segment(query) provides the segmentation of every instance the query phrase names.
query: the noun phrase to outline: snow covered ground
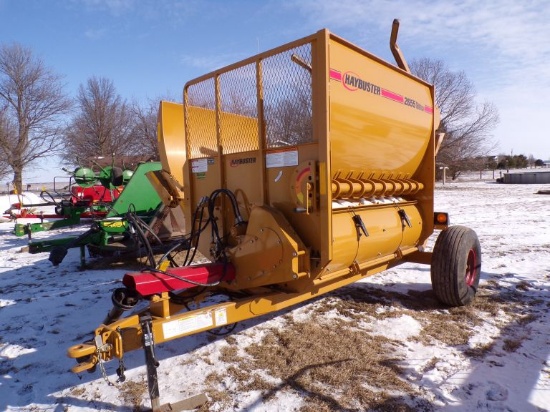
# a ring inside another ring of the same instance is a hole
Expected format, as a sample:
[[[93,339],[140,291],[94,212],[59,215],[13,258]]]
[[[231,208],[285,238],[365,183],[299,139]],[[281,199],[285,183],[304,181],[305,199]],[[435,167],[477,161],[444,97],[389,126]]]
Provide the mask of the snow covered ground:
[[[158,346],[160,390],[162,402],[173,402],[204,391],[211,399],[201,410],[236,411],[361,411],[374,410],[417,411],[550,411],[550,195],[536,194],[539,189],[550,189],[549,185],[499,185],[491,182],[469,181],[439,185],[436,192],[436,209],[450,212],[452,223],[472,227],[479,235],[483,253],[482,276],[476,302],[467,308],[448,309],[438,304],[431,293],[429,267],[408,263],[297,307],[237,325],[233,334],[220,337],[203,334]],[[127,382],[116,384],[116,361],[106,364],[111,386],[99,373],[76,375],[69,371],[74,362],[65,355],[67,347],[85,341],[110,309],[110,292],[118,286],[125,269],[78,271],[79,251],[73,248],[59,267],[52,267],[47,254],[31,255],[20,250],[28,241],[10,234],[14,223],[0,223],[0,411],[124,411],[145,410],[149,405],[142,351],[126,354]],[[85,227],[34,234],[34,239],[83,231]]]

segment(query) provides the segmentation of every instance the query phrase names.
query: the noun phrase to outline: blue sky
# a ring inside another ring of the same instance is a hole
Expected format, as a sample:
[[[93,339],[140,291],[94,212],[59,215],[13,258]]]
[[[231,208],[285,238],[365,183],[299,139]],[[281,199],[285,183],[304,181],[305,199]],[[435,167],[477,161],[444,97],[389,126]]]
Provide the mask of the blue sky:
[[[341,0],[335,1],[307,0],[0,0],[0,43],[17,42],[29,47],[52,69],[65,77],[67,94],[74,96],[79,86],[92,76],[105,77],[112,80],[119,94],[129,100],[172,96],[178,100],[187,81],[220,67],[326,28],[388,61],[394,62],[388,46],[392,20],[398,17],[401,22],[399,44],[408,60],[425,57],[442,60],[453,70],[464,71],[475,86],[479,101],[488,100],[498,106],[501,122],[494,132],[497,153],[533,155],[537,158],[550,159],[550,134],[545,122],[550,114],[550,3],[546,0],[441,0]]]

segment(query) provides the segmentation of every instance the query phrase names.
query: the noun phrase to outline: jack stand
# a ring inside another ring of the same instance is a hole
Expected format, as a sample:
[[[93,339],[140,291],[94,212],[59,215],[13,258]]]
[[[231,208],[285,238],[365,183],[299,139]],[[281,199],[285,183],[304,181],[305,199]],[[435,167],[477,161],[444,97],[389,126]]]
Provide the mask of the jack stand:
[[[80,248],[80,270],[85,270],[86,268],[86,256],[85,245],[80,245],[79,250]]]
[[[163,412],[191,410],[195,409],[207,402],[208,400],[205,394],[200,394],[172,404],[169,403],[160,405],[160,399],[157,370],[159,363],[155,358],[154,347],[154,339],[152,331],[152,318],[148,315],[140,316],[140,321],[142,332],[142,344],[144,349],[147,372],[148,389],[153,412]]]

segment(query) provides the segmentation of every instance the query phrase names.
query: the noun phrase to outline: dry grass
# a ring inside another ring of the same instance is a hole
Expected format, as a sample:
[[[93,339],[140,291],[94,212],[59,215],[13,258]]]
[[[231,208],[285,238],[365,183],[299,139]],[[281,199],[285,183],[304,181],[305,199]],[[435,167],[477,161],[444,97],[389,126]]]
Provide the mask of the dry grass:
[[[231,394],[227,390],[223,390],[217,389],[222,381],[223,381],[224,377],[219,374],[215,372],[208,375],[205,379],[205,385],[209,388],[208,393],[210,400],[198,409],[199,412],[206,412],[210,411],[213,404],[216,403],[221,409],[226,410],[232,410],[231,406],[233,401]]]
[[[236,359],[238,358],[238,348],[235,346],[225,346],[220,349],[220,353],[219,360],[228,363],[232,362]]]
[[[323,314],[335,309],[351,314],[362,308],[352,302],[349,306],[338,300],[329,299],[330,304],[319,308],[311,322],[295,322],[291,316],[285,316],[285,325],[283,329],[271,328],[261,341],[246,347],[244,356],[239,356],[235,346],[223,347],[219,358],[229,365],[225,372],[230,380],[246,390],[261,392],[264,400],[271,398],[281,391],[292,391],[308,401],[302,411],[358,410],[368,407],[375,410],[414,410],[407,400],[410,395],[420,397],[420,393],[400,376],[403,372],[399,365],[400,358],[394,359],[393,350],[398,343],[384,337],[371,335],[357,327],[360,318],[353,318],[336,328],[326,325],[335,319],[323,319]],[[213,403],[221,403],[227,407],[230,403],[226,393],[216,390],[207,390]],[[208,385],[218,387],[225,377],[214,374],[208,377]],[[269,374],[270,382],[263,378],[262,374]],[[406,399],[394,394],[407,393]]]
[[[278,390],[287,389],[300,393],[308,399],[306,410],[349,410],[355,410],[369,406],[393,404],[390,392],[415,392],[411,385],[399,377],[399,368],[397,363],[391,360],[391,341],[383,337],[370,335],[363,331],[350,328],[340,328],[334,330],[319,323],[305,322],[288,322],[283,329],[271,329],[262,342],[248,347],[246,351],[250,358],[248,364],[251,370],[264,369],[281,383],[271,388],[264,396],[268,397]]]
[[[522,288],[501,288],[496,281],[480,289],[473,304],[464,307],[450,308],[440,305],[431,291],[411,291],[406,294],[358,284],[343,288],[301,309],[308,321],[296,321],[292,313],[282,316],[283,326],[269,328],[260,341],[239,350],[239,335],[224,338],[228,345],[221,348],[219,360],[228,366],[223,376],[212,374],[207,377],[207,392],[212,400],[200,410],[205,411],[215,404],[223,410],[238,409],[239,405],[232,404],[236,391],[258,391],[265,402],[281,392],[292,393],[304,401],[300,411],[354,411],[361,410],[384,411],[432,411],[433,407],[418,387],[408,379],[410,373],[422,375],[437,367],[441,359],[434,357],[419,366],[416,372],[402,369],[406,364],[402,349],[406,343],[370,333],[369,322],[408,315],[417,320],[421,326],[421,331],[410,339],[426,345],[444,345],[458,348],[464,356],[480,361],[495,349],[497,341],[501,341],[503,350],[511,352],[521,347],[522,340],[514,331],[537,319],[537,315],[529,311],[523,301]],[[488,322],[501,328],[502,335],[494,341],[469,347],[469,341],[479,327]],[[499,317],[509,321],[497,321]]]
[[[521,281],[516,285],[516,289],[523,291],[527,291],[532,288],[531,284],[530,283],[525,281]]]
[[[119,393],[122,398],[127,405],[131,406],[133,411],[138,412],[143,410],[141,405],[147,393],[147,384],[143,381],[139,382],[131,381],[126,381],[121,385]]]
[[[516,338],[512,339],[505,339],[503,342],[503,349],[507,352],[514,352],[518,350],[521,347],[523,339],[519,338]]]
[[[480,359],[486,356],[494,350],[495,346],[495,342],[493,341],[486,344],[484,344],[476,345],[475,347],[466,349],[464,352],[465,355],[471,358],[475,358]]]
[[[436,357],[432,357],[429,362],[425,364],[422,368],[422,372],[425,373],[430,371],[436,368],[437,363],[441,360],[440,359]]]
[[[85,394],[86,392],[86,390],[82,387],[77,387],[72,389],[71,388],[70,394],[77,398],[78,398]]]

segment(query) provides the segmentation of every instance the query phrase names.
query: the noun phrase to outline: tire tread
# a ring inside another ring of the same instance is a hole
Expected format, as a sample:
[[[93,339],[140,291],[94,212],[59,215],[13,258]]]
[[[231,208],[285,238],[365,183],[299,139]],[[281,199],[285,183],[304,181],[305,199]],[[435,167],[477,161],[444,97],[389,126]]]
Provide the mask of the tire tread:
[[[481,255],[478,238],[475,232],[470,228],[463,226],[452,226],[441,232],[437,239],[433,252],[431,270],[431,278],[433,291],[438,299],[445,304],[452,306],[462,306],[471,302],[475,294],[479,280],[480,271]],[[477,260],[480,263],[476,269],[476,278],[473,286],[466,285],[465,278],[465,267],[460,267],[464,265],[469,253],[474,248]]]

